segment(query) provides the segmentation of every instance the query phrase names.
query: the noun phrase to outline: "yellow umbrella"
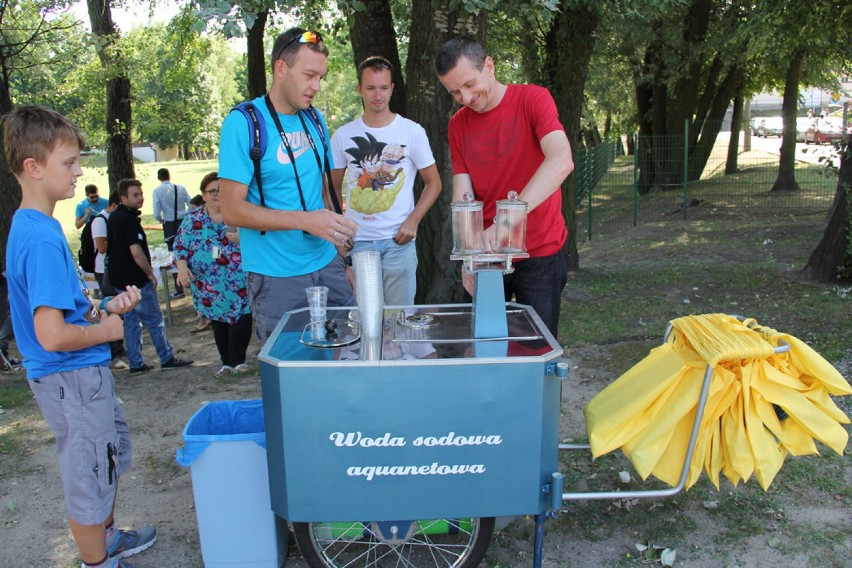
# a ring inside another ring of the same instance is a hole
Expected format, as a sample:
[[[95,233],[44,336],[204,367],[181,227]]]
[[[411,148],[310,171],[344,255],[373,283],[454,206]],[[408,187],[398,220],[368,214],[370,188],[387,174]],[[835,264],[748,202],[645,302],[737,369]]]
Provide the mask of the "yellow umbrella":
[[[584,409],[592,454],[597,457],[620,447],[644,480],[651,474],[673,486],[677,484],[685,460],[702,384],[708,367],[712,368],[712,376],[685,487],[695,484],[703,468],[717,488],[722,473],[735,485],[753,475],[766,490],[780,469],[787,454],[802,455],[817,453],[816,439],[841,454],[849,438],[841,424],[850,422],[829,395],[852,394],[849,383],[815,351],[794,337],[759,325],[753,320],[742,320],[722,314],[706,314],[674,319],[665,342],[591,400]],[[776,346],[789,345],[788,351],[776,354]]]

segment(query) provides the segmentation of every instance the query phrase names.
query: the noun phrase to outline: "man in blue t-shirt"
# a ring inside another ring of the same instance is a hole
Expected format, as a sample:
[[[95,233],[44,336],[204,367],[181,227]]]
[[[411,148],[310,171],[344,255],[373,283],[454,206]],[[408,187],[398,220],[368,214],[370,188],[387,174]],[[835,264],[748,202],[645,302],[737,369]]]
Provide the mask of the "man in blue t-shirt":
[[[107,207],[109,203],[106,198],[99,197],[99,189],[93,184],[89,184],[85,186],[86,198],[77,204],[75,210],[75,225],[77,230],[90,221],[96,215]]]
[[[225,223],[243,228],[240,232],[243,266],[247,273],[251,308],[259,339],[266,340],[285,312],[307,306],[305,287],[328,286],[328,305],[333,306],[355,305],[354,296],[345,274],[344,254],[356,232],[357,225],[340,214],[326,209],[323,169],[330,161],[327,126],[318,112],[320,132],[307,112],[320,88],[320,82],[327,72],[328,49],[319,34],[293,27],[277,37],[272,50],[272,85],[267,95],[253,101],[263,119],[269,142],[261,162],[263,206],[249,152],[250,142],[246,118],[240,113],[231,113],[223,123],[220,136],[220,197]]]

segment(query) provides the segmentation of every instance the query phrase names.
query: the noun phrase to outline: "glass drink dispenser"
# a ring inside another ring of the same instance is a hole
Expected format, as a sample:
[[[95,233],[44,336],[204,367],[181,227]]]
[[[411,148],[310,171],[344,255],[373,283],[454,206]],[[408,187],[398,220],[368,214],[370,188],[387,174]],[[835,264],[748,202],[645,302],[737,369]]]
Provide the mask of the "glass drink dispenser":
[[[451,203],[453,238],[453,249],[452,254],[459,255],[480,254],[482,249],[483,215],[482,211],[483,203],[475,200],[470,193],[466,193],[461,201]]]
[[[497,253],[509,253],[526,252],[525,241],[528,203],[518,198],[518,192],[510,191],[507,199],[496,201],[496,214],[494,222],[496,230]]]

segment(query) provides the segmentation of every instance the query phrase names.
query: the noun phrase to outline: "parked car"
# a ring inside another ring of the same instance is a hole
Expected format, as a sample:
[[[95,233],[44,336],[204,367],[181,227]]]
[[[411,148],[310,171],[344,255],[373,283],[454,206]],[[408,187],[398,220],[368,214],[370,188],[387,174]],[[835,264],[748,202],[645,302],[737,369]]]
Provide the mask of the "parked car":
[[[796,122],[796,142],[806,142],[806,138],[808,129],[813,125],[814,119],[810,117],[797,117]]]
[[[756,135],[764,137],[773,136],[781,136],[783,132],[783,119],[780,117],[763,117],[758,120]]]
[[[808,129],[806,133],[805,140],[805,144],[812,143],[820,144],[827,143],[832,143],[840,141],[842,137],[843,122],[841,118],[828,116],[823,118],[817,119]]]

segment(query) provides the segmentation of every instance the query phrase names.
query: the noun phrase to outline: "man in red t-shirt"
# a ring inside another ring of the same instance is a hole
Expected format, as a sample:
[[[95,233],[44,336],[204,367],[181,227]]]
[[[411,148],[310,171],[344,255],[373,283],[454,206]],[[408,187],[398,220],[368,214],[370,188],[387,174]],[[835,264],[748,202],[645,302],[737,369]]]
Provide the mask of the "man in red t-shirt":
[[[515,262],[515,271],[504,279],[507,302],[514,295],[516,301],[533,307],[553,335],[557,335],[562,290],[567,281],[567,261],[562,249],[568,233],[561,211],[561,184],[574,168],[569,141],[559,120],[554,100],[547,89],[533,85],[502,84],[496,79],[493,60],[487,56],[482,45],[469,38],[460,37],[449,40],[441,47],[435,61],[436,71],[441,82],[462,108],[449,121],[449,139],[453,170],[453,201],[460,201],[467,192],[483,202],[484,245],[488,251],[494,248],[496,235],[493,223],[497,200],[506,199],[509,191],[514,190],[529,205],[526,245],[531,258]],[[465,288],[471,293],[473,277],[463,273]]]

